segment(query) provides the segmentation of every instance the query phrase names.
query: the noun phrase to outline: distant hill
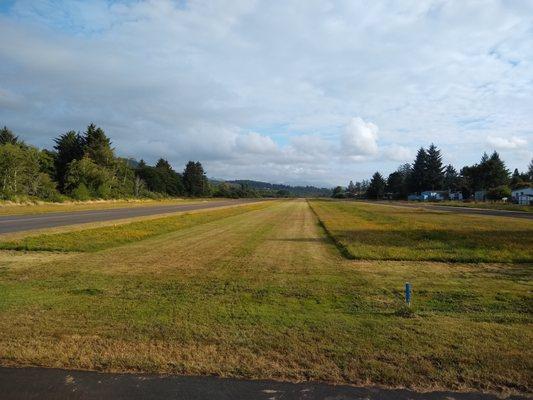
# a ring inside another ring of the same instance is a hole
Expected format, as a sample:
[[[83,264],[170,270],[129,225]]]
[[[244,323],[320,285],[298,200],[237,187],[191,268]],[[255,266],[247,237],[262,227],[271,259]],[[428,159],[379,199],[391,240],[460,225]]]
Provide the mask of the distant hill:
[[[251,188],[262,191],[275,193],[281,191],[282,191],[292,196],[311,197],[330,197],[332,193],[332,190],[327,188],[320,188],[312,186],[295,186],[280,184],[274,184],[265,182],[250,180],[231,180],[226,182],[229,184],[245,185]]]

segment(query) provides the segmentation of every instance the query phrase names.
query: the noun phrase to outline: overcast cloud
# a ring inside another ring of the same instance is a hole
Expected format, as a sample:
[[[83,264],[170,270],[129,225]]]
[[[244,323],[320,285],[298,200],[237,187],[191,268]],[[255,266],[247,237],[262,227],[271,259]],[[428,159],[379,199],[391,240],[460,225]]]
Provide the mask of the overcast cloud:
[[[120,155],[146,159],[149,163],[164,156],[179,170],[188,159],[201,160],[211,177],[260,179],[275,182],[332,185],[369,177],[376,169],[389,174],[401,163],[411,161],[418,147],[436,143],[444,152],[445,160],[459,167],[478,161],[483,151],[499,150],[510,168],[525,169],[533,154],[533,1],[323,1],[222,1],[0,0],[0,121],[34,145],[51,147],[53,137],[70,129],[83,130],[90,121],[102,126],[110,135]]]

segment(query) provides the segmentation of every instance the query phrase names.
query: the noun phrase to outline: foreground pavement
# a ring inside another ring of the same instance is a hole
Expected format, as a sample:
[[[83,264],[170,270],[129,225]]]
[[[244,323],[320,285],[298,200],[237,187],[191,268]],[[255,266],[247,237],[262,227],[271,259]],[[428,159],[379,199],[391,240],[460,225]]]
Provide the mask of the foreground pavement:
[[[14,215],[0,216],[0,234],[18,232],[30,230],[72,225],[85,223],[109,221],[135,217],[139,217],[178,212],[190,211],[229,206],[260,201],[256,199],[240,199],[237,200],[207,201],[199,203],[155,206],[150,206],[94,210],[63,212],[51,212],[42,214],[28,215]]]
[[[320,383],[291,383],[271,381],[256,381],[218,378],[211,376],[165,376],[130,374],[118,374],[38,368],[0,368],[0,399],[5,400],[40,399],[73,399],[80,400],[105,399],[120,400],[171,399],[194,400],[206,399],[213,400],[245,399],[286,400],[296,399],[315,400],[321,399],[338,400],[402,400],[433,399],[460,400],[497,399],[502,397],[480,393],[434,392],[421,393],[402,389],[386,389],[371,387],[356,387],[340,385],[331,385]],[[525,397],[512,396],[507,399],[524,399]]]

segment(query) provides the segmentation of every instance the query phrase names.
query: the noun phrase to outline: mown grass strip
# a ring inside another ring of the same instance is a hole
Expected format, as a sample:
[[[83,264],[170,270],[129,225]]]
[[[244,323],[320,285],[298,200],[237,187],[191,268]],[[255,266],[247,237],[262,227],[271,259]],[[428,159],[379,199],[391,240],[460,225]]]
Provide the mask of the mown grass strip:
[[[504,203],[492,202],[466,202],[446,201],[435,203],[435,205],[439,205],[456,207],[471,208],[475,208],[496,210],[517,211],[533,213],[533,206],[529,205],[524,205]]]
[[[350,202],[322,201],[310,201],[309,204],[327,233],[332,239],[343,256],[350,259],[413,261],[482,262],[527,263],[533,262],[533,225],[530,221],[499,217],[469,216],[458,215],[451,213],[417,209],[409,209]]]
[[[312,206],[308,200],[308,204],[312,212],[316,217],[318,221],[319,226],[323,229],[326,235],[337,248],[343,257],[350,259],[355,259],[354,255],[350,253],[350,252],[346,245],[339,240],[333,235],[324,222],[323,222],[318,214]]]
[[[15,240],[0,242],[0,249],[9,250],[32,251],[92,252],[114,247],[142,240],[197,225],[268,207],[270,203],[261,203],[248,205],[195,213],[187,213],[179,215],[109,226],[59,233],[48,233],[25,237]]]

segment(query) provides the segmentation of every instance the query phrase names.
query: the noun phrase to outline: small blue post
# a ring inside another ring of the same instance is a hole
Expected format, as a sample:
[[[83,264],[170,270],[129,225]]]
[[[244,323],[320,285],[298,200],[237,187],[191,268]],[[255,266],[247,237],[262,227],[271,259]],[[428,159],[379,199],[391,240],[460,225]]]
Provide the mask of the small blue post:
[[[412,305],[411,304],[411,300],[412,288],[411,283],[407,282],[405,285],[405,300],[408,306]]]

